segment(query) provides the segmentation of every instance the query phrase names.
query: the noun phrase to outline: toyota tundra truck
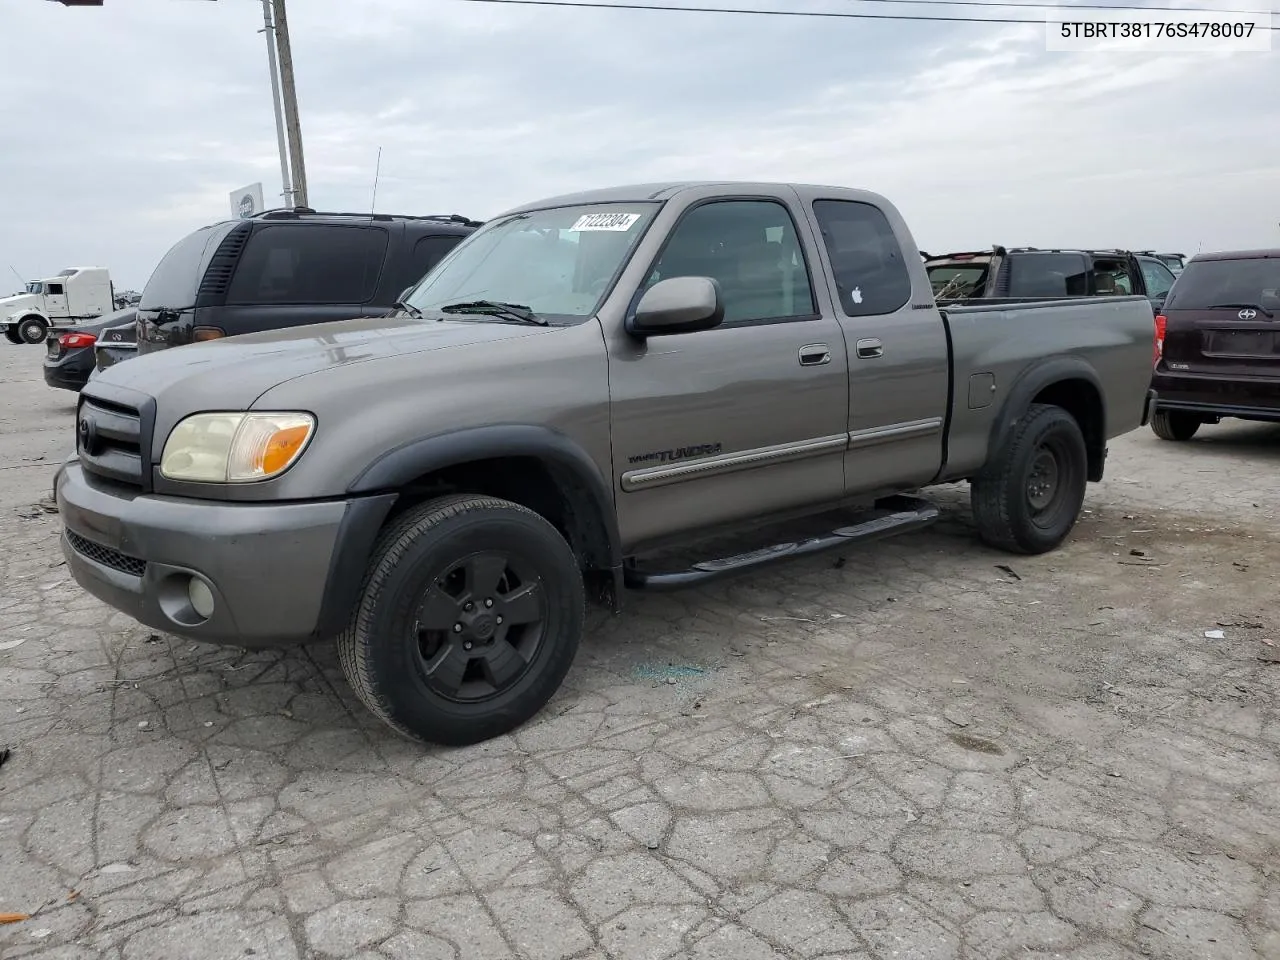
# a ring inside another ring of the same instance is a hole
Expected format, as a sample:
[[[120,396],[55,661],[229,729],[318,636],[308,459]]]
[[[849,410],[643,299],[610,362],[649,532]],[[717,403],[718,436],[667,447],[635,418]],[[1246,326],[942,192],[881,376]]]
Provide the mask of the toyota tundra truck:
[[[1057,548],[1076,524],[1088,482],[1102,479],[1108,440],[1148,422],[1155,330],[1150,302],[1139,296],[937,308],[920,254],[897,208],[878,194],[840,187],[713,182],[620,187],[532,202],[491,220],[456,247],[385,315],[240,335],[149,355],[103,370],[78,397],[76,453],[60,468],[54,485],[69,568],[82,588],[149,627],[192,640],[247,647],[336,639],[343,668],[359,698],[388,725],[408,736],[443,745],[474,744],[521,726],[555,694],[576,655],[588,601],[619,611],[626,591],[683,588],[787,559],[923,528],[939,515],[920,489],[967,479],[980,538],[1003,551],[1037,554]],[[718,536],[829,514],[841,518],[822,536],[773,537],[733,556],[706,555]],[[705,559],[670,568],[653,559],[675,544]]]

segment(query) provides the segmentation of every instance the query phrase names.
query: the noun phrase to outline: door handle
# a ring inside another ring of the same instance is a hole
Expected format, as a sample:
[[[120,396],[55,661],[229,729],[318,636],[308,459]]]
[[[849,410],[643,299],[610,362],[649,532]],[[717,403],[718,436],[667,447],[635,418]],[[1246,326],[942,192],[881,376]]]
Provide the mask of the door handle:
[[[801,365],[820,365],[829,363],[831,358],[829,346],[823,343],[807,344],[799,349],[799,361]]]
[[[858,340],[856,344],[856,356],[863,359],[880,357],[883,353],[883,349],[881,341],[875,338],[864,339]]]

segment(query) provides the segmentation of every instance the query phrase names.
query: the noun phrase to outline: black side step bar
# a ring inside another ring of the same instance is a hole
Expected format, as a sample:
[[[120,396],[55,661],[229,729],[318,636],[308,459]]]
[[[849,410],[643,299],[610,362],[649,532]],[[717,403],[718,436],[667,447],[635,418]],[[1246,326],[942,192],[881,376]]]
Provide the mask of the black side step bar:
[[[633,566],[624,568],[624,585],[631,589],[657,591],[680,589],[761,567],[780,560],[816,554],[836,547],[885,538],[921,529],[934,523],[939,517],[939,507],[924,499],[904,496],[897,496],[878,501],[874,508],[858,515],[855,522],[822,535],[802,540],[778,543],[732,556],[701,561],[684,570],[665,572],[645,571]]]

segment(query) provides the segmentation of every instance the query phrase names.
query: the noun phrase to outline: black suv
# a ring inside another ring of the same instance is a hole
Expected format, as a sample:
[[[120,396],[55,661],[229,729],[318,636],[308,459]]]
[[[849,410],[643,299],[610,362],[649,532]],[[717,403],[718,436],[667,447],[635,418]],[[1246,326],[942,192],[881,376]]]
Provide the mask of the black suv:
[[[1008,248],[996,246],[986,251],[953,253],[926,258],[925,262],[935,297],[941,301],[1005,299],[1015,300],[1097,296],[1147,296],[1158,311],[1176,278],[1167,265],[1156,256],[1116,249],[1099,250],[1071,249]]]
[[[457,215],[415,216],[318,212],[307,207],[265,212],[249,218],[217,223],[193,232],[170,249],[153,272],[138,303],[134,343],[125,342],[118,335],[99,339],[97,366],[101,369],[136,352],[141,354],[194,342],[300,325],[387,314],[405,289],[418,281],[481,222]]]
[[[1158,350],[1152,385],[1158,395],[1151,428],[1163,439],[1182,442],[1192,438],[1202,424],[1219,422],[1224,418],[1280,423],[1280,248],[1198,254],[1189,260],[1155,322]]]

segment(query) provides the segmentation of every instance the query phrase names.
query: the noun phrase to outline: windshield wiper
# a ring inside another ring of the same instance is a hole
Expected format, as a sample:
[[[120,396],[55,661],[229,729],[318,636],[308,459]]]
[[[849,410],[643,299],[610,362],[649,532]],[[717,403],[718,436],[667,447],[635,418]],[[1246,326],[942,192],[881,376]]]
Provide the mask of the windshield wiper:
[[[423,319],[422,311],[418,308],[412,305],[402,301],[396,301],[393,305],[394,309],[402,311],[415,319]]]
[[[1270,319],[1274,318],[1274,314],[1270,311],[1256,304],[1248,303],[1221,303],[1209,305],[1209,309],[1226,308],[1252,309],[1257,311]]]
[[[442,313],[465,313],[496,316],[547,327],[548,321],[532,312],[531,308],[525,305],[487,300],[476,300],[445,305],[438,308]]]

